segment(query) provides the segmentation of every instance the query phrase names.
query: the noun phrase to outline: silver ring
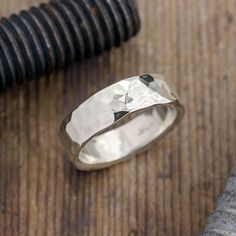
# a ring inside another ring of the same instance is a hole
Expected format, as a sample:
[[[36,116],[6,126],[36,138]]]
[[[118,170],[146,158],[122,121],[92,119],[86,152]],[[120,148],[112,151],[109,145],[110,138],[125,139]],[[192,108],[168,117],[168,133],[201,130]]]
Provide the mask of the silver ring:
[[[105,168],[127,159],[139,152],[146,149],[152,142],[160,138],[169,131],[182,119],[184,112],[184,108],[181,104],[176,94],[170,87],[161,75],[148,74],[141,76],[137,76],[125,79],[107,87],[93,95],[72,112],[63,122],[60,131],[60,135],[65,145],[71,154],[70,159],[79,170],[93,170]]]

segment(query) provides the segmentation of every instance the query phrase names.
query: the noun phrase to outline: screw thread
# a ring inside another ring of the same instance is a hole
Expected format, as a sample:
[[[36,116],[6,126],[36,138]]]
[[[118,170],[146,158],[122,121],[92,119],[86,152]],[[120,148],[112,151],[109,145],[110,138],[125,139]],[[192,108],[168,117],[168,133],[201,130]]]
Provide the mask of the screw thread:
[[[127,40],[138,32],[140,27],[140,22],[135,0],[52,0],[47,4],[43,3],[38,7],[32,7],[27,11],[23,10],[18,15],[14,14],[7,18],[2,18],[0,22],[0,88],[8,87],[24,81],[33,79],[41,75],[50,73],[54,69],[64,67],[75,61],[80,61],[91,56],[99,54],[105,50],[109,50],[114,46],[120,46],[121,43]]]

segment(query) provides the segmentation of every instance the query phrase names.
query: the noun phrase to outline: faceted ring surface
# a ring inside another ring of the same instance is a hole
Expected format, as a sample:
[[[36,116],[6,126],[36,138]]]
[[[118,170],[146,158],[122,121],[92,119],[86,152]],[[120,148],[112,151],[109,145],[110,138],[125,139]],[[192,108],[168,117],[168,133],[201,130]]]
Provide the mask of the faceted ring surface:
[[[79,170],[94,170],[106,168],[129,158],[139,152],[146,149],[152,142],[159,139],[176,125],[182,119],[184,112],[184,108],[175,93],[164,79],[162,75],[146,74],[148,75],[137,76],[125,79],[107,87],[93,95],[84,102],[67,117],[62,124],[60,130],[60,136],[63,142],[71,154],[70,159]]]

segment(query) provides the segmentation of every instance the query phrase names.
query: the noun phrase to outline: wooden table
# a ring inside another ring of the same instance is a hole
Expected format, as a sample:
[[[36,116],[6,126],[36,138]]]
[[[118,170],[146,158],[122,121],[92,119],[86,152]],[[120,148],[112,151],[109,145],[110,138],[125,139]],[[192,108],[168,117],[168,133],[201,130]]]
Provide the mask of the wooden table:
[[[203,228],[206,217],[213,209],[215,200],[223,187],[225,179],[236,160],[236,0],[139,0],[140,11],[142,20],[142,29],[139,35],[119,48],[87,61],[79,65],[75,65],[67,71],[61,71],[41,80],[8,90],[0,95],[0,236],[78,235],[105,236],[142,236],[167,235],[182,236],[197,235]],[[186,109],[185,119],[177,129],[147,151],[136,158],[106,170],[92,173],[83,173],[76,170],[68,160],[67,155],[57,136],[60,123],[67,113],[93,93],[121,78],[147,72],[163,73],[175,85],[184,102]],[[7,16],[12,12],[39,2],[41,0],[1,0],[0,16]]]

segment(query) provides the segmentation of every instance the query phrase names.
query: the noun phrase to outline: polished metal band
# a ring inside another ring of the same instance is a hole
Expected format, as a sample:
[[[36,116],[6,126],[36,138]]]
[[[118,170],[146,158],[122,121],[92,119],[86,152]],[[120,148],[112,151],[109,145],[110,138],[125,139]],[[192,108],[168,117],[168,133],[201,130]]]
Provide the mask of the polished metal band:
[[[83,103],[66,118],[61,127],[60,135],[65,145],[71,153],[71,159],[77,168],[83,170],[93,170],[105,168],[124,160],[145,149],[154,141],[158,139],[168,132],[175,125],[180,121],[184,113],[184,109],[176,95],[161,75],[147,74],[149,75],[137,76],[125,79],[105,88],[92,96]]]

